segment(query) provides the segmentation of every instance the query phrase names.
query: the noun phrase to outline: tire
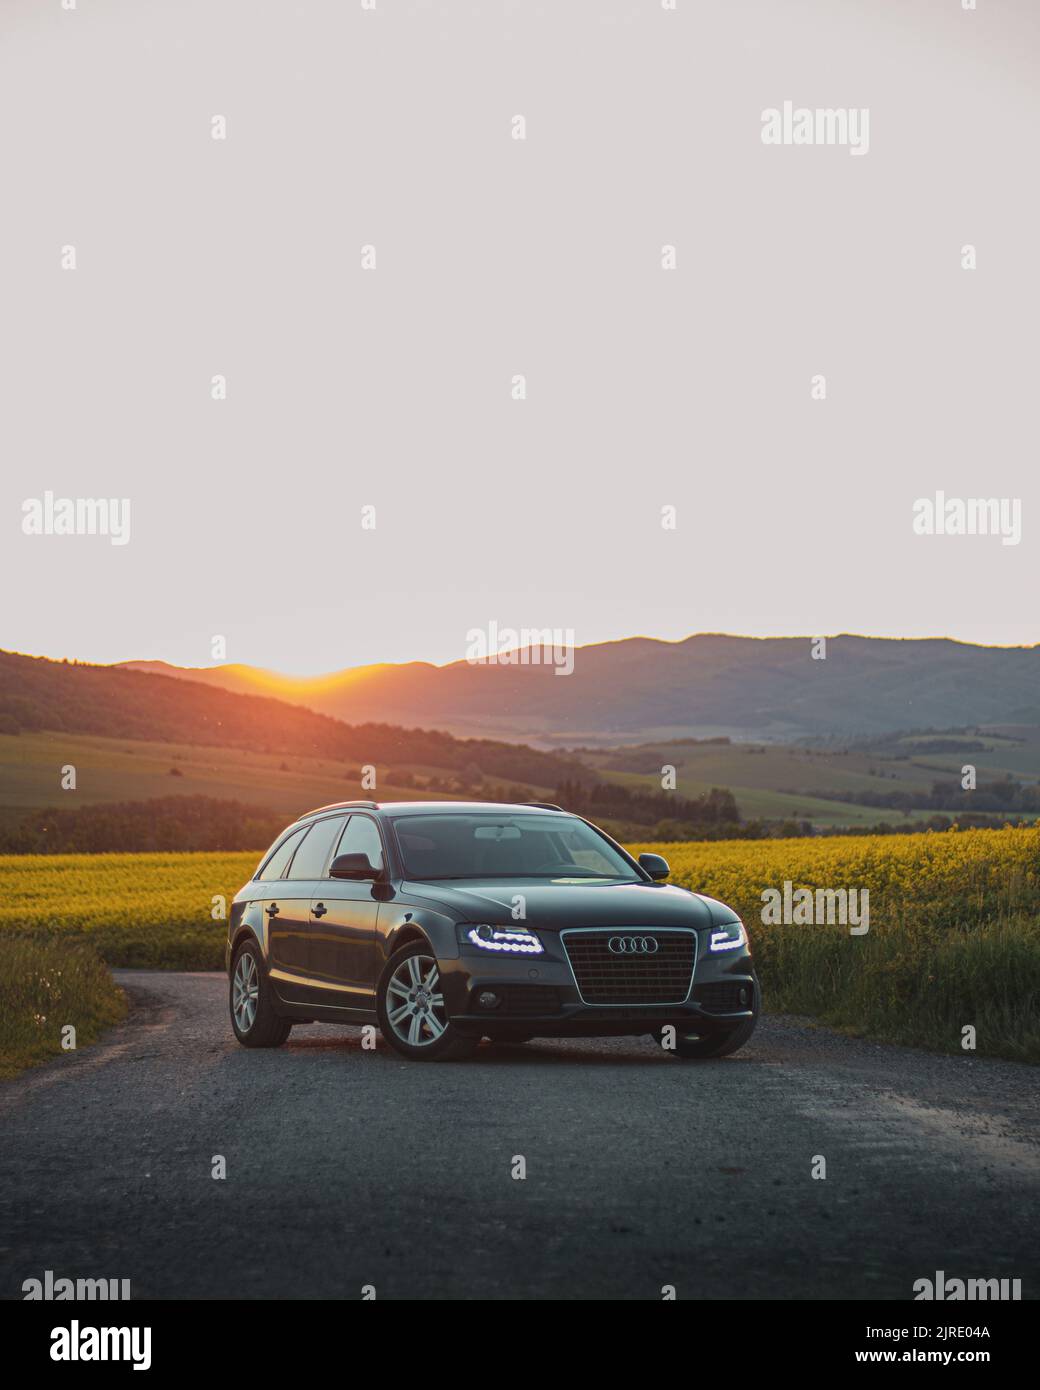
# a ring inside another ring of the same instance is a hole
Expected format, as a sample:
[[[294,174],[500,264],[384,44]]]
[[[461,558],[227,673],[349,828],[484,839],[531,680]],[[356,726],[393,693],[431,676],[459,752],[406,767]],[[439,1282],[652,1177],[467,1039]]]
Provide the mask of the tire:
[[[735,1053],[749,1041],[755,1030],[758,1014],[750,1019],[745,1020],[731,1029],[714,1031],[697,1036],[685,1036],[676,1031],[674,1054],[682,1060],[699,1060],[719,1058]],[[661,1043],[662,1037],[660,1033],[656,1036]]]
[[[273,989],[265,975],[260,950],[254,941],[247,939],[236,952],[229,982],[229,1007],[233,1031],[239,1043],[247,1047],[276,1047],[284,1044],[292,1028],[292,1021],[279,1017],[275,1011]],[[253,1000],[252,1014],[249,1009],[249,997]]]
[[[441,991],[436,988],[439,981],[439,967],[431,947],[425,943],[413,942],[394,953],[384,967],[377,986],[377,1010],[381,1031],[388,1044],[403,1057],[419,1061],[447,1061],[462,1060],[473,1055],[479,1046],[480,1037],[461,1035],[447,1019]]]

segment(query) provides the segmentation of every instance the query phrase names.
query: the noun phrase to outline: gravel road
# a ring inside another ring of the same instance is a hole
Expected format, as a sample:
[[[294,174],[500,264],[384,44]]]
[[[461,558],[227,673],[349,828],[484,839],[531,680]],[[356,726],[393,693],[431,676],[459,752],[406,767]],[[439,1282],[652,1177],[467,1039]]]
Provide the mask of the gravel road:
[[[731,1060],[685,1064],[644,1040],[541,1042],[507,1048],[484,1045],[474,1062],[412,1065],[380,1046],[366,1052],[358,1029],[299,1027],[280,1051],[246,1051],[232,1040],[221,975],[118,971],[134,1005],[131,1019],[100,1045],[0,1085],[0,1297],[19,1298],[26,1277],[129,1277],[134,1298],[358,1298],[372,1284],[379,1298],[606,1297],[659,1299],[666,1284],[681,1298],[912,1298],[914,1280],[932,1276],[1022,1278],[1024,1299],[1040,1290],[1040,1072],[1031,1067],[852,1041],[788,1018],[766,1017],[750,1046]],[[811,1177],[816,1155],[826,1159],[826,1178]],[[216,1155],[226,1160],[226,1178],[211,1176]],[[513,1178],[516,1155],[526,1162],[526,1178]]]

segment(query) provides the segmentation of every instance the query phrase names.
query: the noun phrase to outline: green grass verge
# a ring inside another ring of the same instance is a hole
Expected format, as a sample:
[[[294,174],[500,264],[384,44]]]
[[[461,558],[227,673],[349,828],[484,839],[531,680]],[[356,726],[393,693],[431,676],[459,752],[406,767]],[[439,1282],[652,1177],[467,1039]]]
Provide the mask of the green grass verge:
[[[867,937],[855,938],[835,928],[774,927],[756,939],[755,955],[768,1007],[773,1011],[807,1015],[850,1034],[968,1056],[983,1055],[1040,1063],[1040,923],[1033,915],[1018,915],[969,926],[928,930],[902,925],[872,927]],[[965,1028],[974,1029],[974,1048],[964,1048]]]
[[[24,1068],[69,1055],[73,1034],[76,1050],[96,1040],[100,1033],[126,1017],[126,998],[97,952],[88,946],[61,940],[36,940],[17,936],[0,938],[0,1078],[8,1078]]]

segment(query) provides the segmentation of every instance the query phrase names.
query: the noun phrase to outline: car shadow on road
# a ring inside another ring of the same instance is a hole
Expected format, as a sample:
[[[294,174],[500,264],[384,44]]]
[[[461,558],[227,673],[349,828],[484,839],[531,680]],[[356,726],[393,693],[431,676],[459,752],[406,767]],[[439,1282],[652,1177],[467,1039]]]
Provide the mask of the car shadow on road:
[[[499,1068],[527,1066],[673,1066],[712,1067],[756,1062],[753,1054],[685,1063],[648,1040],[626,1039],[543,1039],[522,1044],[492,1043],[485,1040],[472,1058],[443,1065],[462,1068],[488,1066]],[[397,1054],[379,1037],[375,1050],[363,1047],[361,1032],[329,1032],[324,1035],[293,1036],[281,1051],[303,1057],[320,1053],[340,1054],[346,1057],[362,1054],[400,1065],[415,1065]]]

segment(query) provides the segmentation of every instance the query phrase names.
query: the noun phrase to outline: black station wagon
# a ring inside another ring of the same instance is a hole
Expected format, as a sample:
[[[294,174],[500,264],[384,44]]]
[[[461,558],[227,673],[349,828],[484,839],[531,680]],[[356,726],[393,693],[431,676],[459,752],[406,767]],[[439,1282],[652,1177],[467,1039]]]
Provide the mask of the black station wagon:
[[[745,927],[732,910],[711,898],[665,883],[669,865],[656,854],[633,856],[590,822],[552,806],[453,802],[381,803],[356,800],[313,810],[283,831],[232,904],[226,952],[232,1027],[244,1046],[269,1047],[284,1044],[294,1023],[378,1024],[389,1046],[416,1060],[463,1058],[485,1039],[517,1043],[535,1037],[649,1035],[683,1058],[715,1058],[734,1052],[752,1036],[761,1003]]]

